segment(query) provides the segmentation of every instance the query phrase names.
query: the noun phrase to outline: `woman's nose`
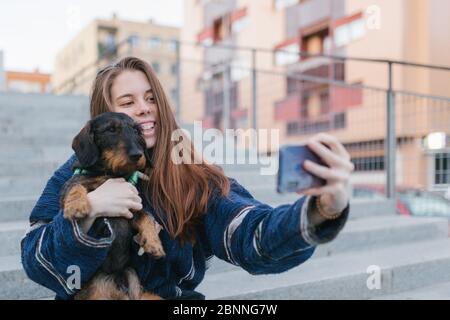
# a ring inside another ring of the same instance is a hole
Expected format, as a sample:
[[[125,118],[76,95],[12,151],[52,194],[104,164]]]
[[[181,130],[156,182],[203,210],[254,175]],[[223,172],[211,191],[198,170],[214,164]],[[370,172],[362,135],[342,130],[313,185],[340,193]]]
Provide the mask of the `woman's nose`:
[[[141,114],[150,113],[151,109],[151,107],[143,101],[139,101],[141,102],[137,103],[136,114],[140,115]]]

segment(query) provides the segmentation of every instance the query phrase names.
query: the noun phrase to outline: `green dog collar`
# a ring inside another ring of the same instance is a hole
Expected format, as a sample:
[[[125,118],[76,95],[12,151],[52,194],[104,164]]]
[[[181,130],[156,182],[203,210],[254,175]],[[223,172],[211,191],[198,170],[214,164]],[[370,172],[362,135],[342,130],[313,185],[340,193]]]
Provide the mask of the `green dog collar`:
[[[139,178],[139,173],[138,171],[134,171],[131,175],[128,180],[128,182],[135,186],[138,182]],[[85,175],[89,174],[89,171],[84,169],[82,169],[78,168],[74,170],[74,176],[77,175]]]

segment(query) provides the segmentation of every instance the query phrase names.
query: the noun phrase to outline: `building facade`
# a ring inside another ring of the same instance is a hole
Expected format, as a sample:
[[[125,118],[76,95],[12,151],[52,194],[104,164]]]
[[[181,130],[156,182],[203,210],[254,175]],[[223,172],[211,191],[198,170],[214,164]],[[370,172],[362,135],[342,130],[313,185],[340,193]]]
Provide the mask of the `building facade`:
[[[51,92],[51,75],[47,73],[40,73],[38,69],[33,72],[11,71],[5,71],[5,90],[8,91],[26,93],[38,93],[43,94]]]
[[[115,16],[109,20],[95,20],[86,27],[57,54],[53,77],[54,90],[55,94],[89,94],[93,80],[98,70],[105,65],[113,62],[125,56],[135,56],[143,59],[150,63],[161,81],[170,99],[174,102],[176,97],[177,47],[177,42],[179,38],[179,28],[159,25],[152,22],[136,22],[122,20]]]
[[[5,75],[4,64],[4,60],[3,51],[0,50],[0,92],[5,90]]]
[[[348,149],[357,168],[354,182],[386,183],[385,147],[389,74],[387,63],[328,58],[332,56],[407,61],[450,66],[448,34],[450,30],[450,4],[437,0],[369,0],[235,0],[231,1],[207,0],[186,0],[185,5],[185,21],[189,21],[181,31],[182,80],[181,84],[182,118],[187,123],[200,119],[205,127],[226,128],[254,128],[252,109],[254,93],[257,101],[256,128],[279,129],[281,144],[301,143],[317,132],[327,132],[338,137]],[[429,149],[424,142],[429,133],[441,132],[450,137],[450,72],[443,70],[401,65],[393,65],[392,88],[395,107],[397,146],[397,184],[435,189],[445,188],[450,182],[450,138],[447,138],[438,149]],[[201,57],[203,64],[183,63],[193,57]],[[255,60],[249,48],[258,48]],[[257,70],[255,81],[252,74],[252,66]],[[266,141],[261,141],[263,146],[270,146]],[[197,46],[183,44],[196,42]]]

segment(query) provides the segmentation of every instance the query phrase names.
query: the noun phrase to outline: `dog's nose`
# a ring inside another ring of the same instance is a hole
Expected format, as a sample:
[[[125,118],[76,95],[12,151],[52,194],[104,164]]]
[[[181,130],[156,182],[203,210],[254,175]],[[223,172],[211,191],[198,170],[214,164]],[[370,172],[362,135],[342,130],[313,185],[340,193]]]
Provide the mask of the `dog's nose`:
[[[140,153],[132,153],[134,154],[130,154],[129,156],[132,161],[135,162],[139,161],[139,160],[142,156],[144,154]]]

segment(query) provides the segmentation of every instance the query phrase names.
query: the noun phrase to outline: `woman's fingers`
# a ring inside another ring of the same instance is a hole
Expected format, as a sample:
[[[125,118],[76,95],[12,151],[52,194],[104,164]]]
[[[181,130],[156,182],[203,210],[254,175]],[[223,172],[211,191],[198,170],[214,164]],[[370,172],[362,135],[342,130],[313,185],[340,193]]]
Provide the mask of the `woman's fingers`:
[[[308,160],[307,159],[304,163],[304,168],[309,172],[315,175],[316,176],[326,180],[341,181],[345,181],[348,179],[348,175],[344,172],[341,170],[335,169],[331,169],[320,165]]]
[[[129,187],[134,194],[138,195],[139,193],[136,187],[130,183],[128,183]]]
[[[328,185],[318,188],[311,188],[300,191],[299,194],[310,196],[319,196],[325,193],[331,193],[334,191],[335,187],[332,185]]]
[[[308,147],[317,155],[328,165],[331,167],[342,167],[347,170],[352,171],[353,164],[348,160],[342,156],[334,152],[326,147],[320,142],[312,140],[308,143]]]
[[[143,204],[137,201],[129,201],[127,202],[126,203],[126,207],[130,209],[139,210],[141,210],[143,206],[141,205]]]
[[[128,219],[132,219],[133,218],[133,214],[130,210],[126,209],[127,210],[124,210],[120,216]]]
[[[339,141],[336,137],[323,133],[321,133],[316,135],[313,139],[315,139],[326,144],[327,145],[337,154],[343,157],[344,159],[349,160],[351,159],[350,155],[345,148]]]

